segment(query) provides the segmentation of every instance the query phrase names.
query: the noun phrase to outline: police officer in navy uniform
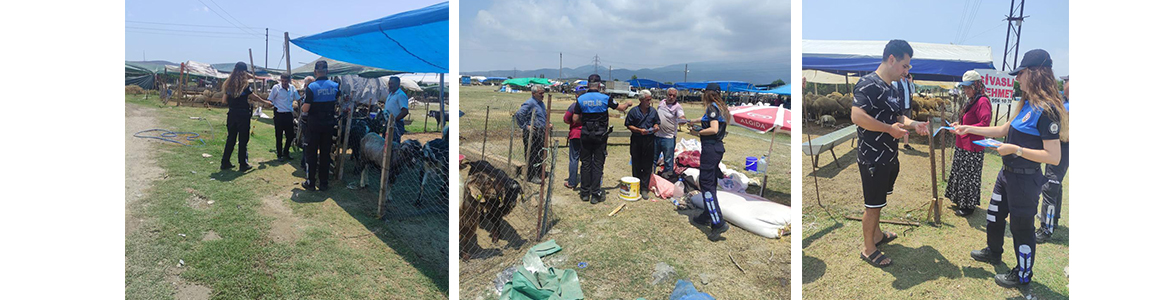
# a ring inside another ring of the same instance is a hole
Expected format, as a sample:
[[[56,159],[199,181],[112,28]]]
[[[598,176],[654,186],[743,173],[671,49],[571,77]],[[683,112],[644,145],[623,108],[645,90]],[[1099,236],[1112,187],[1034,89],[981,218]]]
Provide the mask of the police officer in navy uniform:
[[[730,117],[726,102],[721,95],[721,86],[716,83],[709,83],[701,96],[703,105],[707,108],[698,125],[690,128],[691,133],[699,136],[701,145],[699,172],[699,184],[701,195],[704,200],[704,213],[694,218],[694,222],[703,225],[710,225],[711,229],[708,235],[709,240],[716,241],[721,238],[720,234],[724,232],[730,227],[722,217],[717,195],[718,179],[724,177],[719,167],[725,151],[723,140],[726,134],[726,128]]]
[[[339,91],[339,84],[327,78],[328,68],[326,61],[316,61],[314,72],[317,80],[307,86],[305,96],[305,102],[302,106],[302,110],[307,115],[308,127],[306,132],[307,146],[304,152],[307,168],[307,178],[301,185],[307,190],[328,190],[328,182],[329,166],[331,162],[330,152],[332,148],[335,119],[334,113]]]
[[[1042,186],[1042,202],[1038,217],[1041,217],[1040,227],[1036,232],[1036,243],[1045,243],[1050,239],[1056,228],[1061,212],[1063,196],[1062,183],[1069,165],[1069,141],[1061,141],[1061,159],[1058,165],[1047,164],[1045,167],[1045,177],[1049,180]],[[1064,106],[1067,113],[1069,108],[1069,77],[1065,76],[1061,78],[1064,82]]]
[[[577,98],[578,104],[573,112],[573,123],[582,123],[581,134],[581,149],[579,158],[581,175],[580,191],[579,195],[582,201],[588,201],[592,204],[604,201],[605,196],[600,187],[605,160],[608,136],[612,129],[609,125],[609,118],[608,109],[613,108],[624,112],[630,103],[618,104],[606,94],[601,93],[601,79],[599,75],[593,74],[588,77],[588,91]]]
[[[229,159],[238,141],[238,153],[239,172],[244,172],[252,168],[247,159],[247,147],[249,139],[250,122],[252,114],[252,101],[272,104],[254,94],[247,81],[252,77],[247,71],[247,65],[243,62],[237,62],[228,78],[223,84],[223,101],[227,103],[229,107],[226,120],[227,134],[224,151],[222,153],[220,170],[225,170],[234,167],[230,164]]]
[[[1052,72],[1052,61],[1048,53],[1040,48],[1026,52],[1019,67],[1009,74],[1016,76],[1022,91],[1022,101],[1015,105],[1014,119],[1009,123],[994,127],[955,126],[955,134],[975,134],[992,138],[1006,136],[1006,140],[996,150],[1002,157],[1002,168],[994,186],[987,217],[987,248],[971,252],[971,256],[976,260],[996,264],[1000,263],[1003,250],[1005,222],[1010,221],[1017,264],[1009,273],[995,275],[996,284],[1007,287],[1018,287],[1030,284],[1037,255],[1033,219],[1036,213],[1042,185],[1048,180],[1041,171],[1040,164],[1058,165],[1062,159],[1060,142],[1068,140],[1068,117],[1055,83],[1055,77]]]

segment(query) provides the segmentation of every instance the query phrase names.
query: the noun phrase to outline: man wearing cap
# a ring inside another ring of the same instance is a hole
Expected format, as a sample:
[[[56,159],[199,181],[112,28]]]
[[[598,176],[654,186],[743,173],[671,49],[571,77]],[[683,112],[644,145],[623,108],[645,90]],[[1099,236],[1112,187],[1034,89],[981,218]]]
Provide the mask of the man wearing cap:
[[[1069,141],[1061,141],[1061,159],[1058,165],[1047,164],[1045,168],[1045,176],[1048,180],[1042,187],[1042,197],[1043,201],[1038,216],[1041,220],[1041,225],[1036,232],[1036,243],[1043,243],[1047,242],[1055,231],[1061,212],[1063,195],[1062,194],[1062,183],[1069,164]],[[1064,107],[1067,112],[1069,108],[1069,76],[1062,76],[1063,85]]]
[[[307,179],[300,185],[307,190],[328,190],[328,182],[329,166],[331,162],[330,152],[333,141],[334,126],[336,122],[334,114],[339,90],[339,84],[327,78],[328,70],[327,61],[317,61],[314,70],[317,80],[307,86],[305,102],[302,106],[302,111],[306,114],[309,125],[306,132],[307,146],[304,153],[307,165]]]
[[[854,87],[854,97],[851,115],[852,120],[858,127],[858,165],[861,177],[865,210],[862,219],[862,233],[863,239],[861,259],[876,267],[885,267],[893,262],[875,247],[890,241],[897,237],[895,233],[881,231],[879,222],[881,210],[886,204],[887,197],[891,192],[899,171],[897,139],[909,133],[903,127],[913,127],[918,134],[924,135],[928,134],[928,123],[902,118],[903,109],[893,83],[908,74],[913,50],[905,40],[892,40],[886,44],[882,55],[883,59],[877,70],[862,77]]]
[[[388,86],[390,93],[384,103],[384,111],[393,121],[395,128],[392,141],[400,143],[402,135],[406,132],[405,127],[404,119],[409,113],[409,98],[401,88],[401,79],[396,76],[391,76],[388,81]]]
[[[527,180],[532,183],[537,184],[541,183],[543,168],[541,164],[544,160],[544,151],[542,151],[545,143],[545,133],[546,127],[552,127],[547,121],[547,113],[541,99],[543,99],[545,92],[544,86],[539,85],[534,85],[531,90],[531,97],[523,103],[513,116],[513,119],[516,125],[523,130],[524,143],[528,159],[527,162]]]
[[[630,144],[630,149],[632,176],[640,179],[640,191],[644,199],[649,191],[649,180],[654,168],[655,159],[655,137],[654,133],[658,131],[660,122],[658,111],[651,105],[652,95],[649,90],[640,90],[639,95],[639,105],[628,112],[625,121],[625,126],[631,131]]]
[[[291,159],[289,150],[295,136],[293,129],[293,117],[292,112],[293,106],[293,102],[298,100],[300,96],[295,87],[290,84],[291,80],[289,74],[285,73],[280,76],[280,83],[273,86],[269,95],[269,101],[273,103],[274,109],[274,123],[276,138],[276,144],[277,158],[283,160]],[[284,140],[282,146],[282,137]]]
[[[604,200],[605,196],[600,187],[606,155],[606,149],[609,132],[613,131],[609,124],[608,109],[612,108],[624,112],[630,103],[619,104],[607,95],[601,93],[601,79],[599,75],[593,74],[588,77],[587,92],[577,98],[578,104],[573,113],[573,122],[582,124],[581,138],[582,146],[580,156],[580,196],[582,201],[589,201],[592,205]]]

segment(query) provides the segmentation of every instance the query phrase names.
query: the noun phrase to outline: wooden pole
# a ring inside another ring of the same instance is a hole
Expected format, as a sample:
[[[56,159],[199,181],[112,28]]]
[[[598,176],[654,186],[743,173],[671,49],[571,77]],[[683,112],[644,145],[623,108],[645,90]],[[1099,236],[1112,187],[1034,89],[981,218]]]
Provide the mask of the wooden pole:
[[[936,169],[934,140],[933,137],[928,135],[928,142],[930,155],[931,175],[932,202],[930,211],[932,211],[934,224],[940,224],[940,210],[938,198],[937,184]]]
[[[911,221],[888,220],[883,220],[879,219],[879,222],[882,223],[902,225],[915,226],[920,226],[920,223]],[[862,218],[858,217],[850,216],[844,216],[845,219],[858,221],[862,221]]]
[[[348,148],[349,135],[351,134],[351,129],[353,112],[354,108],[350,108],[347,114],[346,121],[344,129],[344,135],[341,136],[342,142],[342,146],[338,155],[339,159],[335,161],[336,165],[337,180],[340,182],[343,182],[344,166],[347,159],[346,150],[350,148]]]
[[[446,119],[446,113],[444,100],[444,96],[445,84],[444,86],[445,73],[439,73],[439,100],[440,112],[438,116],[440,130],[445,125]]]
[[[516,126],[511,122],[508,123],[513,124],[510,128],[509,143],[508,162],[507,166],[512,166],[512,159],[513,153],[515,132]],[[513,111],[510,115],[514,116],[516,113],[516,111]]]
[[[426,102],[424,110],[424,128],[423,133],[427,132],[429,117],[429,102]]]
[[[395,130],[392,119],[388,118],[386,128],[385,139],[383,151],[380,185],[379,192],[377,218],[380,219],[383,217],[383,213],[385,209],[385,201],[387,194],[387,181],[389,169],[388,167],[392,154],[392,150],[390,142]]]
[[[483,137],[481,145],[481,160],[486,160],[486,142],[488,133],[487,131],[488,121],[490,118],[490,106],[488,106],[485,115],[484,128],[482,133]]]

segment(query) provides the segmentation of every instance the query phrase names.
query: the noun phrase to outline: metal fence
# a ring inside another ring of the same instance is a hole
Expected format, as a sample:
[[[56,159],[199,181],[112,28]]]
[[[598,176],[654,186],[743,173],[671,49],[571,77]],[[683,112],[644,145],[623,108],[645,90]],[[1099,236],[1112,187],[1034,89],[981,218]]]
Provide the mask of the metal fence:
[[[543,138],[544,132],[536,130],[527,133],[513,122],[514,108],[487,107],[484,111],[471,111],[461,119],[459,154],[465,155],[460,166],[461,185],[459,227],[460,286],[464,295],[481,295],[486,284],[499,280],[495,277],[509,267],[518,265],[526,249],[540,241],[553,222],[549,208],[551,186],[555,181],[540,175],[541,171],[551,175],[557,159],[555,150],[559,143],[550,137]],[[540,142],[541,138],[550,143],[534,146],[535,151],[525,151],[525,139]],[[528,180],[529,156],[533,156],[533,181]],[[502,286],[502,282],[494,282],[493,287],[498,291]]]

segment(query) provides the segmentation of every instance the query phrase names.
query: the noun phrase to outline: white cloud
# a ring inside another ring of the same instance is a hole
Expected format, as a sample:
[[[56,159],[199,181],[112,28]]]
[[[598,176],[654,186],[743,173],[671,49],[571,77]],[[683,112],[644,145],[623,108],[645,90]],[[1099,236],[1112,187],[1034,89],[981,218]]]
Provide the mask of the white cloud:
[[[471,62],[486,59],[507,62],[509,66],[528,67],[549,67],[548,62],[529,66],[522,64],[536,53],[562,52],[583,56],[599,55],[603,61],[608,61],[616,67],[633,68],[653,67],[686,62],[733,60],[787,60],[790,50],[790,3],[786,1],[754,1],[750,0],[712,1],[669,0],[657,1],[607,0],[543,1],[525,0],[499,0],[474,15],[474,20],[461,20],[460,42],[465,51],[461,51],[464,65],[477,70],[477,66],[498,67]],[[566,55],[566,67],[582,66],[587,59]]]

